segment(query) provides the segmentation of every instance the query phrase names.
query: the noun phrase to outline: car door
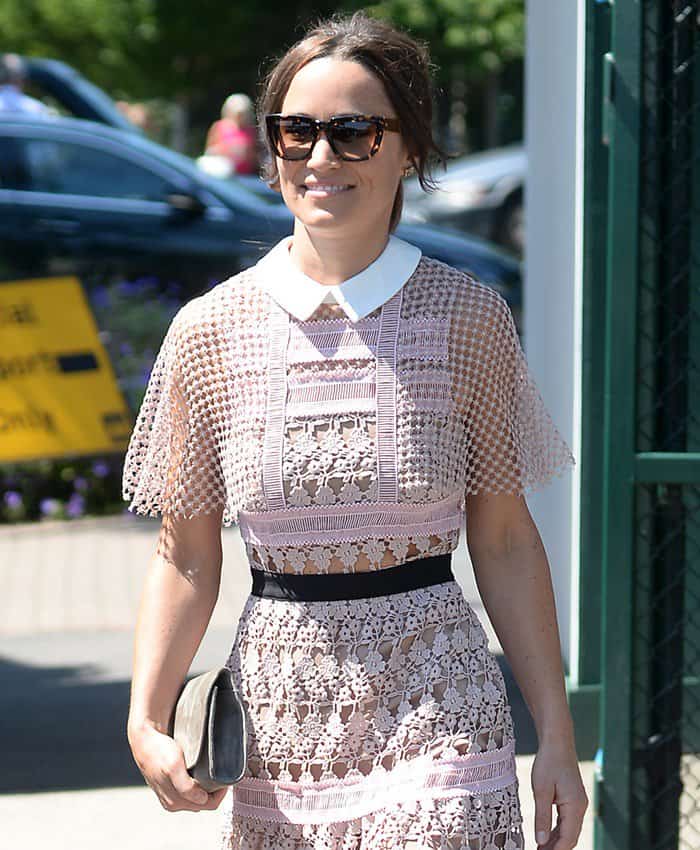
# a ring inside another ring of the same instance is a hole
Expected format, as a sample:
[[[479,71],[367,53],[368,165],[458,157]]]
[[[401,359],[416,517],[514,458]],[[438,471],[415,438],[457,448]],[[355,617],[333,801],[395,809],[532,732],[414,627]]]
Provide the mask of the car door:
[[[196,260],[198,236],[197,231],[206,215],[206,203],[196,216],[178,209],[168,198],[190,196],[194,190],[187,177],[107,138],[89,136],[86,132],[64,131],[43,124],[17,128],[11,133],[0,125],[0,253],[28,273],[59,274],[69,273],[86,274],[118,273],[128,276],[159,273],[165,265]]]

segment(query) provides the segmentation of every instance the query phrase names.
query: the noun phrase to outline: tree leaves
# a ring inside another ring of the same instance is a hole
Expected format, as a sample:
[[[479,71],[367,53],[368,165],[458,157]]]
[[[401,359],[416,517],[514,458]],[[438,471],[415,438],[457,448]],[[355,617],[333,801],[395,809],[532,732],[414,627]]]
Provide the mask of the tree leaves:
[[[244,0],[224,4],[218,0],[200,0],[194,5],[188,0],[60,0],[4,0],[0,5],[0,43],[3,50],[62,59],[117,97],[187,96],[202,97],[212,86],[223,91],[254,89],[265,58],[278,54],[301,35],[306,23],[340,9],[352,12],[362,4],[348,0],[343,3],[301,0],[289,0],[283,4]],[[433,58],[439,66],[449,69],[456,60],[464,63],[467,77],[487,73],[522,55],[524,38],[524,0],[387,0],[364,6],[372,14],[389,19],[429,42]]]

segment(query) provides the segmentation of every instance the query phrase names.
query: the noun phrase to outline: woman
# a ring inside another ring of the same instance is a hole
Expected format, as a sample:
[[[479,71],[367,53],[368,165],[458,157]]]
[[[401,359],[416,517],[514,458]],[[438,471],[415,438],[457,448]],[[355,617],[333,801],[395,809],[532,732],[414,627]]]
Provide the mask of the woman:
[[[253,104],[246,94],[231,94],[225,101],[221,110],[221,118],[212,124],[208,132],[205,148],[205,154],[225,157],[233,174],[254,174],[258,167],[257,142]]]
[[[538,845],[561,850],[575,846],[587,801],[579,773],[566,698],[548,562],[523,496],[574,462],[529,374],[509,308],[502,297],[470,276],[432,259],[393,235],[401,210],[401,178],[411,167],[428,186],[428,159],[434,152],[427,54],[407,35],[360,14],[320,24],[282,57],[266,80],[260,106],[271,156],[267,175],[295,216],[293,233],[250,268],[183,306],[171,326],[159,354],[127,454],[123,492],[137,512],[163,516],[161,540],[146,583],[137,629],[129,738],[138,765],[166,809],[215,809],[225,797],[223,847],[227,850],[385,850],[435,848],[486,850],[524,847],[514,756],[513,728],[502,677],[480,625],[449,569],[465,512],[468,544],[482,597],[535,720],[540,742],[532,773]],[[254,578],[228,659],[245,701],[251,728],[245,777],[229,791],[206,795],[186,774],[180,750],[167,733],[172,705],[216,603],[221,561],[220,526],[239,524]]]

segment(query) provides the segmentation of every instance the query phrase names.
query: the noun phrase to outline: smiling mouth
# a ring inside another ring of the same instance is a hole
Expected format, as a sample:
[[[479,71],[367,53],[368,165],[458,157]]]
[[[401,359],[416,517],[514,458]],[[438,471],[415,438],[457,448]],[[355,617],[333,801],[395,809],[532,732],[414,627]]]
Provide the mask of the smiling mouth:
[[[313,197],[328,197],[338,195],[351,190],[353,187],[347,184],[341,184],[311,185],[303,184],[304,196],[309,195]]]

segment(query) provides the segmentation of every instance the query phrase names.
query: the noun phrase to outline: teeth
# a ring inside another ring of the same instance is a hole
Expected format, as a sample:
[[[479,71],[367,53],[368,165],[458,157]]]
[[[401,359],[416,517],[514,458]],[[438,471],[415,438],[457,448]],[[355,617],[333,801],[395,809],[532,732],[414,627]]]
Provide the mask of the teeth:
[[[318,185],[308,186],[305,187],[308,192],[317,192],[327,194],[336,194],[350,188],[346,185]]]

